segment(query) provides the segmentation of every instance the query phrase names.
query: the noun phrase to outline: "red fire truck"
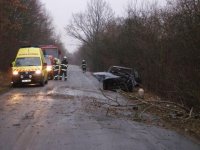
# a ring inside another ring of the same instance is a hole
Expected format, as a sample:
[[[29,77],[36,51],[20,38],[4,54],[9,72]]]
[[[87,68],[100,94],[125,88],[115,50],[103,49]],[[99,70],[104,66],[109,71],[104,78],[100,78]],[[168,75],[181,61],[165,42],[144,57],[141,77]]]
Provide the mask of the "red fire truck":
[[[60,59],[61,55],[61,51],[59,50],[57,46],[53,45],[42,45],[39,47],[43,50],[44,56],[52,56],[54,58]]]
[[[61,51],[59,50],[57,46],[53,45],[41,45],[40,47],[42,50],[46,60],[48,64],[47,65],[47,69],[49,76],[50,79],[53,79],[53,75],[54,69],[53,64],[54,66],[54,60],[56,57],[59,61],[60,62],[61,55]]]

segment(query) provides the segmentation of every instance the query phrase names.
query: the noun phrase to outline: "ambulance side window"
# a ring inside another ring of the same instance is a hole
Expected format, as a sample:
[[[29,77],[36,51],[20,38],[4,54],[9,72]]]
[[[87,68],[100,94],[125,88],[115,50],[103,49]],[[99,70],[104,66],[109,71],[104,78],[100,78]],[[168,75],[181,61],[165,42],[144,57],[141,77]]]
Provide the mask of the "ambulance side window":
[[[21,66],[21,64],[19,60],[17,58],[15,65],[16,66]]]

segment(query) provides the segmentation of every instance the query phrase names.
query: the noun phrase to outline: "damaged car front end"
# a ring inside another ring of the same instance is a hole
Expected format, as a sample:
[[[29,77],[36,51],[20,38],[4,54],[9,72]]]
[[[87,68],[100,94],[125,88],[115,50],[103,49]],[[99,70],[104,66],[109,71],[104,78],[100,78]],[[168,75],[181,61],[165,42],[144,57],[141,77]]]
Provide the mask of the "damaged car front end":
[[[108,72],[96,72],[92,74],[99,80],[99,81],[103,83],[103,89],[106,90],[115,90],[120,89],[124,91],[127,91],[132,92],[134,87],[138,85],[138,84],[135,80],[133,72],[133,69],[125,67],[117,66],[113,66],[108,69]]]

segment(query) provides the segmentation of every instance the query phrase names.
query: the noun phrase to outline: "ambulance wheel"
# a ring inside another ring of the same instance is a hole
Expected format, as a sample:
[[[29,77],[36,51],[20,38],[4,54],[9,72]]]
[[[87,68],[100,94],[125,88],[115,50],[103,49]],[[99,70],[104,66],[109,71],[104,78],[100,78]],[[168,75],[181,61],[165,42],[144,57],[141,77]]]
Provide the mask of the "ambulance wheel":
[[[16,86],[17,88],[17,84],[16,83],[12,83],[11,87],[15,88]]]
[[[40,83],[41,86],[44,86],[45,84],[44,78]]]

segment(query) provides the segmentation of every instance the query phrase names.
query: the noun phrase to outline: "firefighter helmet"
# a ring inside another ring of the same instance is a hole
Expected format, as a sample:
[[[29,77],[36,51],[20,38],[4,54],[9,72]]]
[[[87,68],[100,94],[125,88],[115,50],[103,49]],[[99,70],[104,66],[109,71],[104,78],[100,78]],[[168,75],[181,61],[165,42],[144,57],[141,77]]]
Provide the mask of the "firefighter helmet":
[[[67,57],[65,56],[62,58],[65,60],[67,60]]]

